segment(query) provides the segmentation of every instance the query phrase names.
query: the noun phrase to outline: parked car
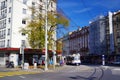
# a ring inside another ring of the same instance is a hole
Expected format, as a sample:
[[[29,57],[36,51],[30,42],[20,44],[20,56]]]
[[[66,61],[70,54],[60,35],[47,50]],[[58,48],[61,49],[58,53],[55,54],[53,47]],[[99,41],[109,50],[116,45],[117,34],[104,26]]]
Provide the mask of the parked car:
[[[112,62],[112,64],[116,65],[120,65],[120,61],[116,61]]]
[[[118,56],[117,55],[116,60],[115,60],[111,63],[115,65],[120,65],[120,56]]]

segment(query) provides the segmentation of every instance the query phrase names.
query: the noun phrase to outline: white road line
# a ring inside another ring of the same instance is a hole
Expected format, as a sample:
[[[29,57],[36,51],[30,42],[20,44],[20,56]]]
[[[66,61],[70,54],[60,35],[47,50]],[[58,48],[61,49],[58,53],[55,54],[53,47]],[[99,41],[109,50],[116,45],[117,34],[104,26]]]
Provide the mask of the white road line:
[[[19,77],[24,79],[26,77],[22,76],[19,76]]]
[[[120,76],[120,69],[119,68],[116,68],[111,70],[112,72],[112,74],[117,74],[118,75],[119,74]]]
[[[115,70],[120,71],[120,68],[116,68],[114,69],[111,70]]]

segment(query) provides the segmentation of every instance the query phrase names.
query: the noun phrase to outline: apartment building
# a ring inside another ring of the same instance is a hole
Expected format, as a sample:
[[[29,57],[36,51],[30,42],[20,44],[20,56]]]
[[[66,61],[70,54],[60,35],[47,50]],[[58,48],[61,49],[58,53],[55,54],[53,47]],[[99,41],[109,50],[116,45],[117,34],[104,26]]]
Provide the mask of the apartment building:
[[[89,36],[90,43],[90,54],[105,54],[107,52],[106,47],[106,34],[105,27],[106,29],[106,25],[105,21],[106,23],[105,18],[104,16],[99,16],[99,17],[92,21],[91,20],[90,26],[90,30],[89,28],[90,34],[89,33],[90,37]]]
[[[36,6],[36,10],[39,10],[43,15],[45,12],[45,0],[0,0],[0,59],[1,59],[0,63],[1,65],[5,65],[5,61],[8,60],[13,61],[17,67],[18,63],[18,60],[20,51],[19,51],[22,43],[24,44],[26,48],[31,48],[28,42],[27,35],[23,34],[25,33],[20,32],[21,29],[25,27],[28,23],[28,21],[26,21],[32,19],[32,15],[31,17],[32,11],[31,13],[30,7],[34,6],[35,8]],[[51,11],[56,11],[56,0],[52,0],[49,5],[49,6],[48,10]],[[56,33],[54,36],[55,40],[56,38]]]
[[[108,12],[108,15],[106,16],[101,16],[96,19],[92,22],[90,24],[90,39],[89,37],[90,43],[90,54],[93,54],[93,56],[91,57],[91,62],[95,63],[99,62],[97,63],[102,63],[99,61],[103,60],[101,58],[101,56],[104,54],[106,58],[105,59],[108,64],[114,61],[116,61],[116,60],[118,56],[119,55],[115,55],[119,53],[118,51],[119,49],[118,45],[119,43],[118,39],[119,40],[118,34],[119,36],[119,28],[118,30],[119,23],[117,22],[118,18],[119,12],[111,13],[113,12]],[[95,58],[97,62],[93,61],[92,62],[92,58],[94,60]]]
[[[68,39],[66,39],[70,42],[69,43],[68,47],[67,47],[69,51],[68,50],[69,54],[67,55],[71,54],[75,54],[78,53],[83,56],[88,54],[89,52],[89,27],[86,26],[70,33]]]
[[[69,47],[70,49],[69,42],[69,36],[71,33],[70,31],[68,34],[63,37],[62,44],[62,55],[65,56],[66,56],[70,54]]]
[[[120,11],[113,13],[113,22],[114,36],[114,42],[115,52],[116,54],[120,54]]]

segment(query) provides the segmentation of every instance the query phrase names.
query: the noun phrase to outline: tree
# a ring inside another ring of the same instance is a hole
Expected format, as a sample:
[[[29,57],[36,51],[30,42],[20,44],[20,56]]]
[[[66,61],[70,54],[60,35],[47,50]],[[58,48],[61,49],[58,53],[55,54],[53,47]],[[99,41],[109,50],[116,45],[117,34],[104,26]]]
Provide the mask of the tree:
[[[53,38],[53,34],[56,34],[56,28],[58,28],[58,25],[63,25],[61,26],[67,27],[69,25],[69,21],[66,17],[59,13],[54,13],[48,12],[48,22],[50,26],[49,25],[48,33],[48,37],[49,35],[48,40],[49,43],[48,46],[50,50],[52,47],[51,45],[56,46],[54,45],[55,43],[55,39]],[[53,42],[53,43],[52,44],[52,42]]]
[[[44,49],[45,40],[44,36],[45,38],[45,16],[42,14],[37,10],[33,7],[31,8],[32,12],[32,19],[29,21],[27,26],[21,30],[22,32],[28,35],[28,39],[29,43],[32,48],[43,49]],[[56,33],[56,29],[58,25],[68,26],[69,25],[69,21],[66,17],[59,13],[55,12],[48,11],[48,17],[47,15],[48,19],[48,49],[52,49],[52,46],[55,41],[53,38],[54,34]]]

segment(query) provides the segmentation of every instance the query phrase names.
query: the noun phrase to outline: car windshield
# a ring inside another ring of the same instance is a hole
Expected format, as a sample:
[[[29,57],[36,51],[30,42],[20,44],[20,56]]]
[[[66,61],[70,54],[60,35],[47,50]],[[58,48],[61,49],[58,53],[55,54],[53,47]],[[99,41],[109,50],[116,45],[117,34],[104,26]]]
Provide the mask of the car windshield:
[[[79,60],[79,57],[74,57],[74,60]]]

